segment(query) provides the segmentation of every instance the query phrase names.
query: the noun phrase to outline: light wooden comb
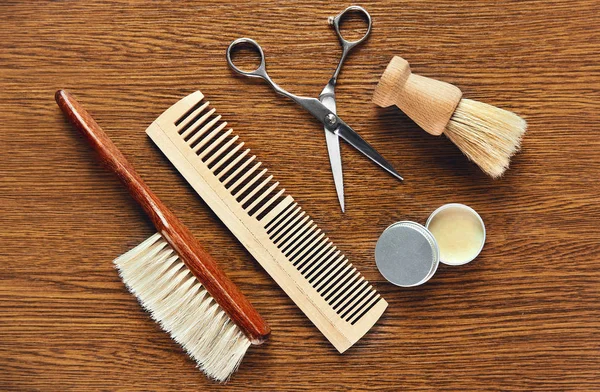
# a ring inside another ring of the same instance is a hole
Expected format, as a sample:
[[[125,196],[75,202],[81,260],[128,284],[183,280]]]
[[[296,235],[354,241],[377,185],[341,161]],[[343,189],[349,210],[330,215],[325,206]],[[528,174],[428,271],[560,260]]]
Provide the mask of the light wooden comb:
[[[387,303],[348,261],[309,217],[279,185],[255,157],[233,133],[209,105],[201,92],[196,91],[170,107],[147,128],[146,132],[189,183],[278,284],[336,348],[340,352],[347,350],[371,328],[387,307]]]

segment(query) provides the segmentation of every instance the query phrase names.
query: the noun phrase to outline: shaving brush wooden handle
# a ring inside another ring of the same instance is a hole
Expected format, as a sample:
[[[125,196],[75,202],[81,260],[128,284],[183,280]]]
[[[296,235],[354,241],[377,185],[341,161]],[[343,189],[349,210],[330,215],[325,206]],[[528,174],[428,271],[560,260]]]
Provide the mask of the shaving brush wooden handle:
[[[443,133],[462,97],[462,93],[459,88],[448,83],[418,75],[412,74],[408,61],[396,55],[390,62],[380,80],[373,97],[373,102],[382,107],[396,105],[408,116],[427,132],[436,136]]]

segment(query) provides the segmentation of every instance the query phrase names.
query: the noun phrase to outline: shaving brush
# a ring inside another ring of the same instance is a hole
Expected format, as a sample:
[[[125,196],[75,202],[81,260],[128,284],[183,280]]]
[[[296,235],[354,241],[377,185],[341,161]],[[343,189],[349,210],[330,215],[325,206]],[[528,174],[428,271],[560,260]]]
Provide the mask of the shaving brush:
[[[520,141],[527,127],[525,120],[513,113],[484,103],[462,98],[462,93],[459,88],[451,84],[411,73],[409,63],[401,57],[395,56],[388,65],[378,84],[373,97],[373,102],[381,107],[396,106],[428,133],[437,136],[443,133],[472,161],[476,163],[484,172],[494,178],[500,177],[509,166],[510,158],[520,149]]]

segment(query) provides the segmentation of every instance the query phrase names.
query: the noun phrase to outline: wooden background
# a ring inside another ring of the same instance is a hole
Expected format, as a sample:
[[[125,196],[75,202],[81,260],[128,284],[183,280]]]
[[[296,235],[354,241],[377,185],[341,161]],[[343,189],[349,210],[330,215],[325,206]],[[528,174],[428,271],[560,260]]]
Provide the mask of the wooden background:
[[[223,56],[230,41],[243,35],[262,43],[272,78],[294,93],[317,96],[337,64],[341,49],[326,20],[350,3],[249,1],[236,3],[127,1],[45,2],[3,2],[0,6],[0,353],[0,390],[321,390],[600,390],[600,184],[599,104],[600,100],[600,3],[596,1],[439,1],[360,2],[373,14],[372,37],[349,58],[338,83],[338,110],[341,116],[395,165],[407,181],[402,185],[346,145],[342,145],[347,213],[340,213],[332,181],[321,127],[298,107],[274,94],[266,84],[232,75]],[[143,130],[169,105],[196,89],[201,90],[287,189],[389,302],[389,309],[370,333],[344,355],[339,355],[202,202],[145,135]],[[273,327],[272,339],[264,346],[251,348],[237,373],[225,387],[207,381],[181,349],[145,314],[120,281],[110,261],[154,232],[149,222],[112,175],[104,170],[78,134],[65,122],[52,97],[57,88],[67,88],[87,107],[148,183],[202,241]],[[414,71],[459,85],[466,96],[512,110],[527,118],[529,128],[520,153],[503,179],[491,181],[446,139],[430,137],[394,108],[378,109],[369,100],[386,63],[395,53],[409,59]],[[378,273],[373,256],[376,241],[383,228],[400,219],[424,222],[432,210],[447,202],[464,202],[479,211],[488,229],[486,246],[478,259],[464,267],[441,267],[429,283],[414,289],[400,289],[386,282]]]

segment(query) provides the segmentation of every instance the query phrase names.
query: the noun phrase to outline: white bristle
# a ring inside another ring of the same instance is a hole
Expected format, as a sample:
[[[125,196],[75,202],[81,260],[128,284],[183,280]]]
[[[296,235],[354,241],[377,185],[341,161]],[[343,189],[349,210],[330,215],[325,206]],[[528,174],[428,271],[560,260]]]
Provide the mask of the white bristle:
[[[494,178],[500,177],[509,166],[511,156],[519,150],[521,139],[527,128],[526,121],[514,113],[483,103],[462,98],[444,132],[449,139],[460,148],[467,157],[474,162],[486,173]]]
[[[225,382],[237,368],[251,343],[248,339],[213,299],[160,234],[156,233],[136,247],[114,260],[117,269],[126,286],[138,299],[141,304],[150,314],[153,319],[178,342],[197,363],[199,368],[211,378],[220,382]]]

